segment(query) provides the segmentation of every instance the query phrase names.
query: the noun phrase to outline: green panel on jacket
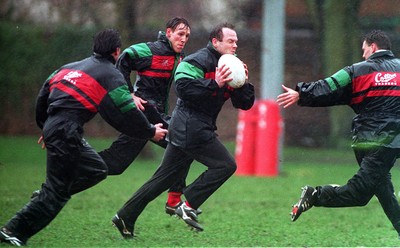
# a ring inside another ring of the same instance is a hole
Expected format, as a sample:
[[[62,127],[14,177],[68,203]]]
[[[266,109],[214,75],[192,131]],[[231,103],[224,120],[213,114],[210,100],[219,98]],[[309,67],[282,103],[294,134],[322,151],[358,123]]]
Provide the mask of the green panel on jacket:
[[[130,56],[132,58],[136,57],[135,54],[135,50],[137,54],[137,57],[141,58],[142,57],[144,57],[151,56],[152,54],[150,49],[146,43],[138,43],[140,44],[136,44],[124,50],[126,51],[123,52],[127,52]]]
[[[132,97],[128,89],[127,85],[123,85],[109,92],[109,95],[110,97],[116,105],[117,106],[119,107],[122,113],[124,113],[132,109],[136,108],[136,106],[133,101]],[[122,93],[123,97],[116,97],[121,95]]]
[[[343,69],[341,70],[340,70],[330,77],[325,79],[325,80],[333,91],[336,90],[337,90],[337,85],[335,84],[335,80],[339,86],[342,87],[343,87],[351,83],[351,79],[349,74]]]
[[[188,78],[193,79],[200,78],[204,78],[204,74],[203,70],[195,66],[184,61],[178,65],[175,75],[175,81],[180,79],[183,78]]]

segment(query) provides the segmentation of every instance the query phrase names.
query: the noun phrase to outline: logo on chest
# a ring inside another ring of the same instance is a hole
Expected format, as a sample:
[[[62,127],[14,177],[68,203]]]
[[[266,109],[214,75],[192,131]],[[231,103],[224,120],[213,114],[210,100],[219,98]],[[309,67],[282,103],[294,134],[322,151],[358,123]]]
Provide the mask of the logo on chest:
[[[168,60],[164,60],[162,63],[163,68],[164,67],[167,67],[168,69],[169,65],[169,61]]]

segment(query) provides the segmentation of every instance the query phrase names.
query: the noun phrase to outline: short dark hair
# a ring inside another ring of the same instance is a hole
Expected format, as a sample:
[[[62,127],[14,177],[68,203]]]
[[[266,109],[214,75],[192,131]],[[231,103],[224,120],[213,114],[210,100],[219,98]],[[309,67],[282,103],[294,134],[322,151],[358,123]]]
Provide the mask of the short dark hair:
[[[93,40],[93,52],[105,56],[110,55],[115,52],[117,48],[121,48],[122,44],[121,39],[119,32],[115,29],[104,29],[96,34]]]
[[[190,27],[189,23],[185,18],[181,17],[178,16],[178,17],[171,18],[171,19],[167,21],[166,26],[166,28],[170,28],[174,31],[180,24],[184,24],[184,26],[190,29]]]
[[[210,33],[209,37],[209,41],[212,41],[213,38],[215,38],[219,41],[222,41],[223,37],[223,34],[222,29],[224,28],[228,28],[234,30],[235,28],[235,26],[233,24],[225,22],[225,23],[218,24],[218,25],[214,27]]]
[[[372,30],[364,36],[363,40],[369,45],[370,45],[373,43],[375,43],[379,49],[391,50],[391,43],[390,39],[386,33],[381,30]]]

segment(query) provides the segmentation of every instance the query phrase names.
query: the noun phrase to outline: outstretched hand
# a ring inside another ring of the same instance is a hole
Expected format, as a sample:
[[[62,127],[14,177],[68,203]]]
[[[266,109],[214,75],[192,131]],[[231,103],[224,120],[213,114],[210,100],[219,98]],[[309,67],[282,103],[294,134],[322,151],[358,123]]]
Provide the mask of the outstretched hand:
[[[283,85],[282,84],[282,88],[283,88],[285,92],[279,95],[278,96],[276,101],[279,105],[284,107],[285,108],[286,108],[297,102],[299,99],[299,93],[296,91],[290,88]]]

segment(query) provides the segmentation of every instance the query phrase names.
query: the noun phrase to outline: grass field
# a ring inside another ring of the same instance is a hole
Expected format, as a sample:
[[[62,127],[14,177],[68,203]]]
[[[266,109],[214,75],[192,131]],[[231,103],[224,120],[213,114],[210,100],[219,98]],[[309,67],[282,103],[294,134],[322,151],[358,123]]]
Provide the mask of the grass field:
[[[249,177],[235,176],[228,180],[202,207],[203,213],[199,219],[206,231],[200,233],[192,232],[181,220],[164,214],[165,193],[149,204],[138,220],[135,229],[137,239],[127,241],[122,239],[119,233],[111,224],[111,219],[116,212],[125,202],[152,174],[161,160],[162,150],[152,145],[158,158],[151,160],[139,159],[120,176],[111,176],[96,186],[75,196],[71,200],[52,223],[28,241],[28,246],[33,247],[214,247],[241,247],[245,246],[274,247],[394,247],[400,246],[396,233],[374,197],[366,207],[340,209],[314,208],[304,214],[294,223],[290,221],[289,213],[292,204],[298,200],[301,187],[307,184],[314,185],[331,183],[344,184],[357,169],[351,150],[342,151],[332,150],[317,150],[294,148],[285,148],[282,156],[281,171],[279,177]],[[45,177],[45,154],[36,143],[36,137],[0,137],[0,226],[10,219],[28,201],[32,191],[39,188]],[[196,162],[191,169],[188,180],[189,183],[206,168]],[[92,138],[86,139],[98,150],[108,146],[111,141]],[[400,170],[398,165],[392,171],[395,188],[400,190]],[[227,144],[229,148],[233,153],[233,144]]]

